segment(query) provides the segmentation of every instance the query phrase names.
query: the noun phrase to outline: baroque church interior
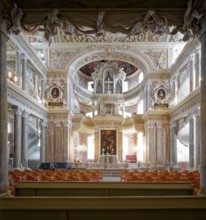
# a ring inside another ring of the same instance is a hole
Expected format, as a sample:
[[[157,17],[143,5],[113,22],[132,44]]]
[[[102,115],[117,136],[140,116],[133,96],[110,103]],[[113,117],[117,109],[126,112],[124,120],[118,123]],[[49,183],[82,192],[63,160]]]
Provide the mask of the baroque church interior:
[[[146,1],[139,0],[85,1],[53,1],[39,0],[33,1],[13,0],[3,0],[1,4],[1,80],[0,97],[1,101],[0,172],[0,210],[4,220],[11,219],[15,216],[9,213],[9,205],[14,212],[18,198],[22,191],[21,184],[15,189],[15,184],[11,183],[9,172],[27,170],[31,172],[40,168],[48,170],[68,170],[97,170],[101,172],[110,171],[109,175],[120,175],[120,182],[130,182],[124,172],[159,172],[167,171],[171,173],[176,171],[185,177],[186,173],[198,173],[198,177],[185,180],[192,181],[195,191],[191,197],[178,195],[183,204],[189,202],[189,206],[181,206],[181,210],[189,208],[194,211],[187,219],[202,219],[206,212],[205,202],[206,184],[206,157],[205,142],[206,118],[204,114],[206,85],[206,4],[205,0],[161,1],[156,0]],[[152,210],[156,202],[166,209],[173,208],[172,219],[178,212],[175,205],[176,193],[169,207],[166,200],[146,197],[144,203],[137,195],[135,210],[144,209]],[[85,219],[95,219],[91,213],[75,214],[67,207],[67,214],[58,211],[58,218],[53,215],[48,205],[45,209],[49,219],[81,219],[85,214]],[[125,211],[122,215],[133,217],[137,214],[143,219],[151,219],[151,216],[140,211],[134,214]],[[85,205],[88,201],[83,202],[79,200],[71,201],[77,210]],[[34,201],[27,199],[32,201],[39,213],[38,204],[43,204],[45,198]],[[99,215],[110,218],[117,215],[102,211]],[[97,209],[96,200],[90,201],[91,205],[90,209]],[[133,204],[129,197],[124,200],[128,202],[128,211]],[[161,219],[161,208],[156,210],[157,219]],[[24,205],[20,216],[27,216]],[[199,213],[200,206],[203,214],[196,216],[195,209]],[[175,185],[179,177],[171,188],[180,187]],[[195,202],[193,197],[202,199]],[[63,203],[60,198],[58,208]],[[33,212],[33,220],[38,216]],[[143,182],[141,178],[134,181]],[[147,190],[141,196],[147,195]],[[165,188],[162,184],[158,188]],[[28,195],[27,191],[21,195]],[[114,202],[110,196],[110,203]],[[121,209],[121,205],[114,208]],[[23,181],[28,181],[22,176]],[[104,206],[104,202],[98,201]]]

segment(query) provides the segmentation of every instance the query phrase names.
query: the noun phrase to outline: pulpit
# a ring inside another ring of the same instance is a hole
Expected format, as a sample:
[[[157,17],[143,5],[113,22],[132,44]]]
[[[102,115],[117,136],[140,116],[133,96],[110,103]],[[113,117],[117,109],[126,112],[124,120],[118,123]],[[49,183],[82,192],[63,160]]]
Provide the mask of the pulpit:
[[[101,155],[99,158],[99,163],[118,163],[118,159],[117,155]]]

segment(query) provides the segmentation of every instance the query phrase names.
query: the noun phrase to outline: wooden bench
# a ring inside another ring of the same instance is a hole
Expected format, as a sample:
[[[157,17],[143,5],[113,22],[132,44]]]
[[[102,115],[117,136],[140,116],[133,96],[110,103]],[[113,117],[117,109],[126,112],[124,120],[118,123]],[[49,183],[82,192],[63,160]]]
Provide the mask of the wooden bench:
[[[97,182],[18,182],[15,188],[16,196],[170,196],[174,195],[176,196],[189,195],[193,195],[194,190],[192,184],[188,182],[174,182],[162,183],[146,182],[142,183],[138,182],[101,182],[95,183]]]
[[[129,219],[154,220],[168,220],[181,219],[183,218],[187,220],[205,220],[206,212],[206,196],[144,196],[146,197],[140,196],[137,197],[133,196],[115,196],[93,197],[89,197],[12,197],[0,197],[0,219],[5,220],[19,220],[23,219],[36,220],[100,220],[112,220],[116,219],[121,220]]]

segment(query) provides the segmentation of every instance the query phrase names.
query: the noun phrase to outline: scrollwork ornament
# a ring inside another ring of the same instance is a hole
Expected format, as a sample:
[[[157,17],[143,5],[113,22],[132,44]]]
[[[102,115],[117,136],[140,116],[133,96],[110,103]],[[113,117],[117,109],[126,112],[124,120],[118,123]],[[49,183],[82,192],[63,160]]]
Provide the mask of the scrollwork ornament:
[[[143,53],[146,55],[146,56],[150,58],[153,64],[153,66],[154,70],[163,69],[165,69],[167,66],[167,59],[166,61],[167,55],[167,51],[165,50],[150,50],[152,49],[149,50]]]

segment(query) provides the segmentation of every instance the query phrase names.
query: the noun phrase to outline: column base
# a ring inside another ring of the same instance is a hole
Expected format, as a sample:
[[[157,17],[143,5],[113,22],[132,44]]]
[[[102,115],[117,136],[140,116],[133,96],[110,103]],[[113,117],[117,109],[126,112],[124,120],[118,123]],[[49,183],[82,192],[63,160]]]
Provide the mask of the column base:
[[[198,196],[206,196],[206,189],[200,189],[200,193],[199,191]]]
[[[0,197],[14,197],[12,196],[10,191],[8,191],[8,192],[0,194]]]

